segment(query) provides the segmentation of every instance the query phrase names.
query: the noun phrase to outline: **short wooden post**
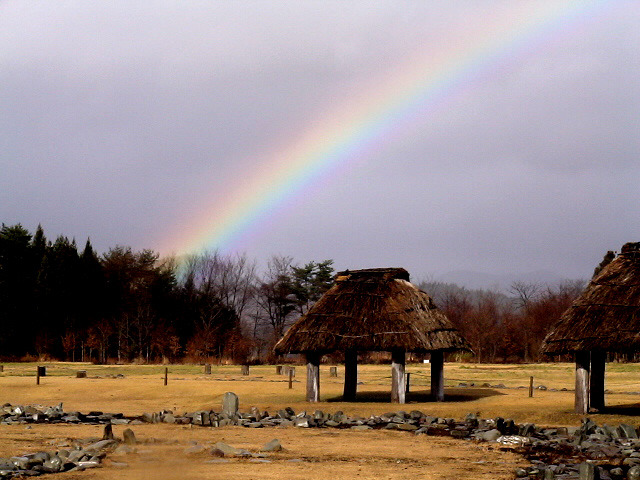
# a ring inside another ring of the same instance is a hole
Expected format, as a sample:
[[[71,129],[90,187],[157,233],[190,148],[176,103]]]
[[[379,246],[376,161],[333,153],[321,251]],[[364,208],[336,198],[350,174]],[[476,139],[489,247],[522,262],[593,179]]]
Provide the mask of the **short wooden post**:
[[[204,367],[204,374],[210,375],[212,370],[211,369],[211,364],[205,364]]]
[[[444,401],[444,353],[441,351],[432,351],[431,354],[430,364],[431,370],[431,394],[436,402],[440,402]]]
[[[533,397],[534,387],[533,388],[534,382],[534,377],[532,376],[530,376],[529,389],[529,396],[530,398]]]
[[[292,389],[293,387],[293,378],[294,374],[292,369],[289,369],[288,386],[289,389]]]
[[[87,377],[87,373],[86,370],[78,370],[76,374],[76,378],[85,378]]]
[[[165,367],[164,378],[164,385],[167,386],[168,382],[168,367]]]
[[[294,367],[289,367],[289,371],[290,375],[292,375],[294,378],[296,375],[296,368]]]
[[[0,365],[0,373],[4,372],[4,365]]]
[[[335,366],[331,366],[330,369],[330,377],[337,377],[338,375],[337,371],[337,367]]]
[[[351,401],[355,400],[357,391],[357,351],[349,349],[345,351],[345,376],[343,396],[343,400],[347,401]]]
[[[307,366],[307,379],[306,400],[309,402],[318,402],[320,398],[319,394],[320,388],[320,373],[319,375],[320,356],[316,353],[310,352],[306,354]]]
[[[406,394],[410,393],[410,379],[411,373],[406,373],[405,378],[406,376],[405,383],[405,394]]]
[[[36,373],[36,385],[39,385],[40,383],[40,376],[41,370],[40,372],[40,368],[38,365]]]
[[[250,369],[249,365],[242,365],[242,367],[241,371],[243,376],[248,376],[249,374],[249,369]]]
[[[606,352],[592,351],[590,357],[590,366],[589,403],[589,408],[591,409],[602,410],[605,406],[605,394],[604,396],[605,384]]]
[[[590,359],[590,351],[577,351],[575,354],[576,367],[575,380],[575,413],[585,414],[588,413],[590,396],[589,395]]]
[[[283,369],[282,365],[276,365],[276,375],[282,375],[283,373]]]
[[[398,403],[405,404],[405,351],[400,349],[392,350],[392,377],[391,400],[392,403]]]

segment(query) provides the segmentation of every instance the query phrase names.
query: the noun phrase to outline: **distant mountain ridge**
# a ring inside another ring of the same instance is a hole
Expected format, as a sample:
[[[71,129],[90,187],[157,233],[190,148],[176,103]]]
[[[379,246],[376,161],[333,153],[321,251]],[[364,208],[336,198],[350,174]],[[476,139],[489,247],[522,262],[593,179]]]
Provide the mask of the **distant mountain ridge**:
[[[470,289],[477,289],[490,290],[508,293],[511,286],[514,282],[534,283],[555,286],[569,279],[549,270],[542,270],[517,274],[494,274],[465,270],[459,270],[433,276],[430,281],[455,284]]]

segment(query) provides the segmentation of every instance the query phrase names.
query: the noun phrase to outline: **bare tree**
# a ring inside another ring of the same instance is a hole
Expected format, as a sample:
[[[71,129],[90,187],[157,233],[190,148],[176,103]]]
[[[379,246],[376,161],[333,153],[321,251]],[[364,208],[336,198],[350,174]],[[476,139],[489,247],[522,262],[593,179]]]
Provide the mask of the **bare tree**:
[[[261,281],[256,300],[263,318],[271,327],[274,341],[278,339],[283,335],[286,328],[292,320],[293,314],[296,310],[296,300],[293,293],[292,284],[292,258],[284,256],[273,256],[268,263],[267,269]]]

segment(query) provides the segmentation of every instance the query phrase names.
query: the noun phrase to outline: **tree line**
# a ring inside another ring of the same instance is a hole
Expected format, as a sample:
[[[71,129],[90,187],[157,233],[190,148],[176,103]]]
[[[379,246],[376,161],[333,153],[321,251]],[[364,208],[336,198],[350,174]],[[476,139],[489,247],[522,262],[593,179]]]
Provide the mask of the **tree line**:
[[[182,259],[162,258],[152,250],[135,251],[125,246],[116,246],[101,254],[96,253],[89,239],[80,249],[74,240],[62,235],[53,240],[47,239],[40,225],[33,234],[19,224],[9,226],[2,224],[0,232],[0,356],[6,359],[48,358],[74,361],[117,362],[195,361],[244,362],[274,361],[272,347],[292,323],[309,309],[333,283],[334,271],[332,259],[298,264],[288,256],[273,256],[262,271],[258,271],[257,262],[244,255],[224,255],[218,252],[205,252]],[[539,361],[539,346],[550,327],[584,287],[584,282],[572,281],[553,287],[515,282],[508,294],[495,291],[470,290],[451,284],[423,281],[419,286],[428,293],[473,346],[476,361],[491,362]]]
[[[8,360],[33,357],[104,362],[208,360],[243,362],[268,359],[273,345],[291,323],[308,309],[331,285],[334,273],[331,259],[297,266],[290,257],[274,256],[263,273],[258,274],[255,262],[242,255],[233,256],[212,252],[191,256],[178,263],[174,258],[162,258],[152,250],[133,251],[130,247],[116,246],[99,256],[88,239],[82,249],[69,237],[59,236],[53,241],[47,239],[41,225],[33,235],[20,224],[9,226],[3,224],[0,233],[0,355]]]
[[[530,362],[551,360],[542,356],[540,351],[544,338],[566,309],[570,306],[585,287],[586,282],[582,280],[567,280],[555,285],[548,285],[532,282],[514,282],[509,288],[507,293],[488,290],[469,290],[454,284],[434,282],[421,282],[420,287],[431,295],[435,303],[462,333],[472,346],[474,351],[474,361],[490,363],[503,362]]]

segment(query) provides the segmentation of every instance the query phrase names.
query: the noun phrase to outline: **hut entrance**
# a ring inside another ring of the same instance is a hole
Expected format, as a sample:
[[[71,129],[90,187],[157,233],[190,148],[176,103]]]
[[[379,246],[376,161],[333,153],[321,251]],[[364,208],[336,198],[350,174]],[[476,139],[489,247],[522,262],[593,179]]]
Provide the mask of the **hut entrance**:
[[[468,343],[440,310],[435,305],[428,295],[409,282],[409,273],[401,268],[346,270],[336,275],[334,284],[312,308],[293,325],[275,347],[276,354],[303,353],[307,358],[307,401],[314,402],[319,401],[320,383],[319,370],[320,360],[323,354],[333,352],[344,353],[345,368],[344,401],[355,400],[357,389],[357,351],[391,351],[392,361],[391,401],[399,403],[405,403],[405,357],[407,352],[431,353],[432,383],[432,393],[437,401],[444,400],[443,362],[444,352],[471,350]]]
[[[575,384],[575,411],[582,414],[599,411],[605,407],[605,361],[607,352],[627,352],[640,350],[640,338],[637,334],[640,330],[640,242],[624,244],[617,258],[613,252],[608,252],[601,263],[595,270],[593,278],[571,307],[564,312],[559,321],[544,340],[543,353],[550,355],[574,353],[576,365]]]

